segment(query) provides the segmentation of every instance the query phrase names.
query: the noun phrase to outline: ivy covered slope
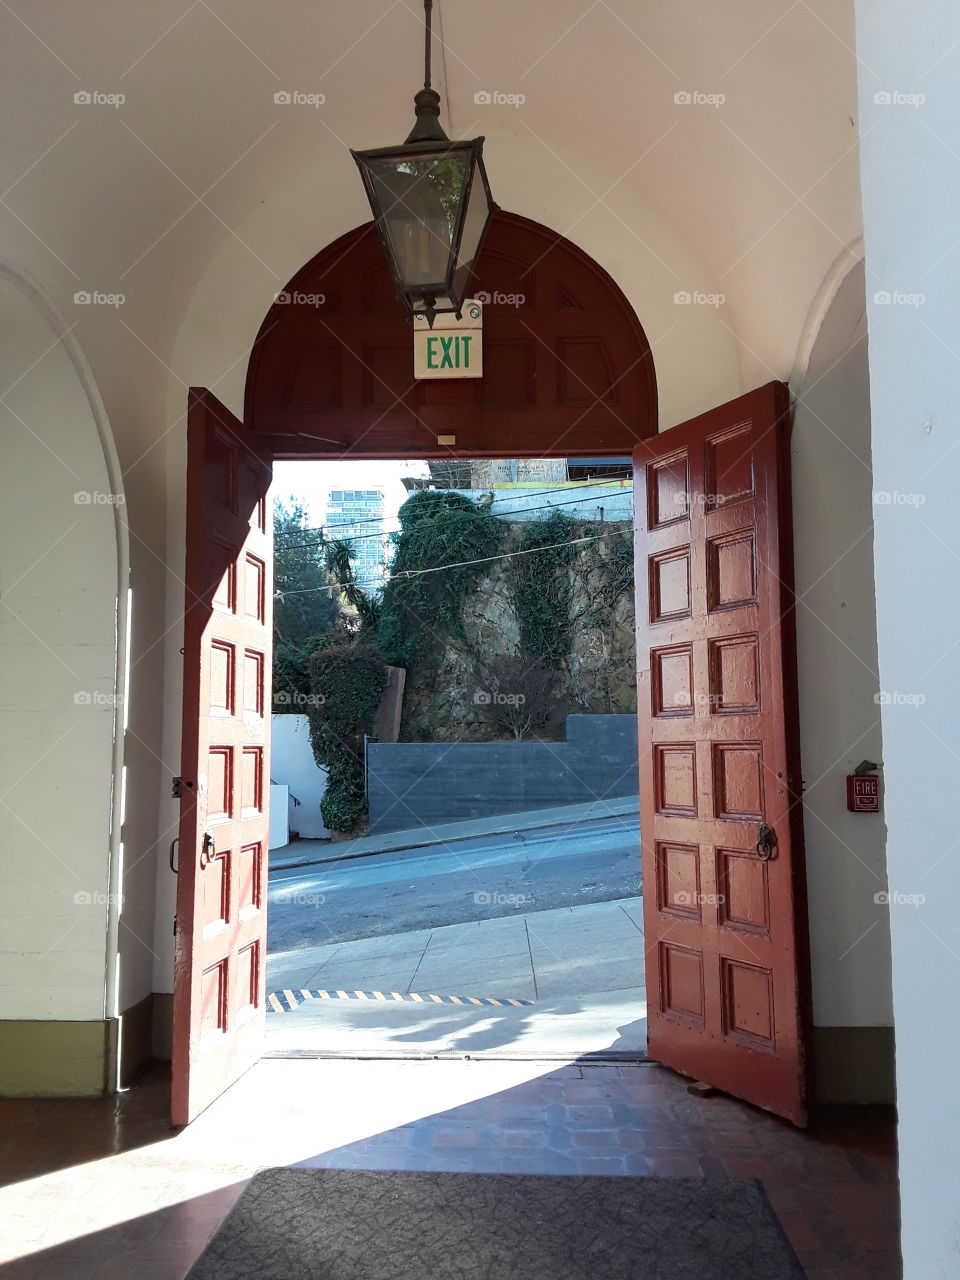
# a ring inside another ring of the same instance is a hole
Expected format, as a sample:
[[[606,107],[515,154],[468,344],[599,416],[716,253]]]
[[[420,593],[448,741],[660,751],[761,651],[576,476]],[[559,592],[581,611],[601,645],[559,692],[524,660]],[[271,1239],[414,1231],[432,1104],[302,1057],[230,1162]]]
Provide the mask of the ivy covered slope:
[[[635,708],[632,545],[628,525],[580,521],[557,509],[539,520],[510,522],[490,514],[490,500],[478,503],[455,491],[420,491],[402,507],[392,576],[384,592],[377,637],[387,662],[408,668],[401,739],[445,741],[562,736],[566,713],[628,712]]]

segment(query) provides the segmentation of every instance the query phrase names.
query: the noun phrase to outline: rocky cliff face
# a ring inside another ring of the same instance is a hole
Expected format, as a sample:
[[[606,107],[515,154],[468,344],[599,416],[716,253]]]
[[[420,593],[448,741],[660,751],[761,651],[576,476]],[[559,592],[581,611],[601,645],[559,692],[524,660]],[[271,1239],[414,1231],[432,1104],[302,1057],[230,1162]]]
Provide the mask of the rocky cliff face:
[[[500,560],[477,582],[462,607],[464,638],[436,635],[432,658],[408,671],[400,736],[403,741],[485,741],[507,736],[490,720],[490,698],[515,696],[521,689],[496,688],[499,668],[502,683],[503,660],[521,657],[521,626],[512,595],[510,560]],[[568,653],[556,673],[551,698],[555,705],[546,724],[537,736],[560,739],[567,713],[628,713],[636,709],[636,690],[633,581],[629,542],[613,536],[582,545],[569,569],[571,592]],[[586,533],[602,532],[602,525],[584,526]],[[520,536],[513,530],[504,549]],[[513,662],[513,675],[523,668]]]

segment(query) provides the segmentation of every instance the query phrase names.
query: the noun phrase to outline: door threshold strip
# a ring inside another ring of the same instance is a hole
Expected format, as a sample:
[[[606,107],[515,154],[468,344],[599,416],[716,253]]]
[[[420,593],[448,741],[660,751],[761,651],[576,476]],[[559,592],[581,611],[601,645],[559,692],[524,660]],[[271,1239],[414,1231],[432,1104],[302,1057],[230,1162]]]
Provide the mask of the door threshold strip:
[[[465,1007],[522,1007],[531,1006],[536,1002],[525,999],[487,996],[483,997],[450,995],[348,990],[298,989],[290,988],[272,992],[267,995],[267,1005],[272,1012],[280,1014],[295,1010],[305,1003],[320,1000],[351,1000],[386,1003],[408,1002],[418,1004],[450,1004]]]

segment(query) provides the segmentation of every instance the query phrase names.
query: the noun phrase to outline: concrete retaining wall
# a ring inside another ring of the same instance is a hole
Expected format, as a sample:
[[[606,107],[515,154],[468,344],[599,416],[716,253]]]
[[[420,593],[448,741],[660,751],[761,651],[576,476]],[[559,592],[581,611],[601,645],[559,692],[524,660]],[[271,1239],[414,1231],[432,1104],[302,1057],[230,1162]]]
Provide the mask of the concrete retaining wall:
[[[574,715],[567,717],[565,742],[415,743],[373,743],[368,746],[368,784],[371,834],[595,800],[638,794],[637,719],[632,715]]]

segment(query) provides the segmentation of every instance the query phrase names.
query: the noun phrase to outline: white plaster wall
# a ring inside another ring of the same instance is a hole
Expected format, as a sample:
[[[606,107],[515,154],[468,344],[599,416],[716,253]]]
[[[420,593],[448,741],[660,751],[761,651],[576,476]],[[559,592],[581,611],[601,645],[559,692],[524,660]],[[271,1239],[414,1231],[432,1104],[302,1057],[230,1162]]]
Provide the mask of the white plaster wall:
[[[289,841],[288,807],[289,803],[289,786],[271,783],[270,787],[269,830],[269,850],[285,846]]]
[[[950,0],[920,0],[908,7],[891,0],[857,0],[857,40],[860,65],[861,160],[867,264],[873,459],[876,489],[922,497],[922,505],[891,503],[876,507],[876,566],[880,683],[887,692],[926,697],[922,705],[896,701],[882,708],[890,890],[926,897],[921,906],[902,901],[891,908],[904,1270],[906,1280],[951,1280],[960,1273],[960,1103],[955,1086],[960,1050],[960,868],[957,797],[960,774],[960,673],[958,494],[960,490],[960,429],[957,406],[960,341],[960,258],[957,246],[957,210],[960,206],[960,93],[960,9]],[[877,291],[925,295],[921,306],[876,302]],[[877,92],[925,95],[920,107],[874,101]]]
[[[309,723],[306,715],[281,714],[272,716],[271,761],[271,777],[276,782],[289,786],[288,826],[290,831],[297,831],[302,838],[327,838],[331,834],[324,826],[319,807],[326,785],[326,771],[316,764],[309,738]]]
[[[111,857],[114,743],[117,706],[118,570],[118,501],[91,406],[74,364],[47,317],[8,274],[0,277],[0,421],[4,462],[0,472],[0,823],[0,1019],[99,1019],[106,1015],[111,952],[111,894],[117,892]]]
[[[870,421],[863,264],[847,274],[823,322],[805,375],[796,387],[792,453],[801,743],[815,1025],[821,1026],[878,1026],[892,1023],[888,911],[874,896],[886,889],[884,815],[848,813],[844,778],[864,759],[882,761],[873,558],[873,488],[870,453]]]

